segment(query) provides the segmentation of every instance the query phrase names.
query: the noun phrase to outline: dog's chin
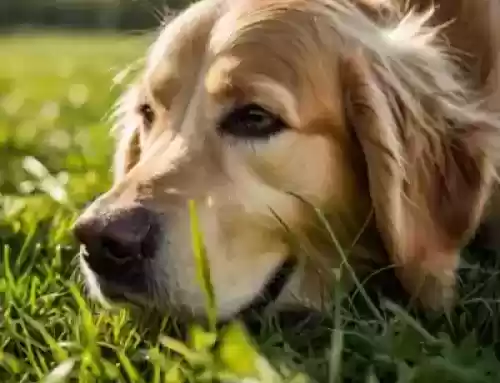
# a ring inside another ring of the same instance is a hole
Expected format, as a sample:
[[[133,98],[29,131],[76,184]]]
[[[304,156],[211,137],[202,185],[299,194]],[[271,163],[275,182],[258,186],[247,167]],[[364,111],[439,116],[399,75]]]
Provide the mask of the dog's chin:
[[[132,308],[146,314],[158,314],[175,318],[182,321],[207,321],[207,313],[205,307],[194,308],[187,303],[177,302],[172,302],[167,295],[153,289],[156,285],[153,281],[149,281],[145,275],[138,275],[137,282],[130,283],[131,279],[126,279],[127,283],[121,283],[119,279],[105,277],[95,272],[85,260],[85,257],[80,257],[80,267],[85,282],[86,292],[90,298],[98,302],[108,309],[117,308]],[[275,283],[284,283],[288,281],[287,275],[282,275],[284,268],[280,268],[276,274],[264,287],[265,292],[256,292],[255,296],[250,297],[249,301],[241,302],[241,307],[235,307],[231,310],[226,311],[222,310],[217,313],[217,322],[224,323],[236,317],[244,318],[251,317],[256,313],[261,314],[269,308],[278,308],[275,301],[278,296],[274,297],[267,301],[265,297],[269,292],[276,289]],[[280,285],[276,294],[279,295],[284,286]]]
[[[150,315],[159,315],[173,317],[182,320],[205,320],[205,315],[195,312],[189,306],[172,305],[168,298],[162,299],[147,288],[147,282],[134,285],[116,283],[96,274],[81,257],[80,265],[87,293],[90,298],[98,302],[107,309],[120,308],[128,308],[140,313]]]
[[[80,257],[80,266],[84,279],[86,291],[91,298],[98,301],[106,307],[127,305],[131,305],[145,308],[152,305],[153,299],[149,295],[147,287],[147,281],[142,278],[136,283],[121,283],[111,280],[99,275],[92,270],[83,257]]]

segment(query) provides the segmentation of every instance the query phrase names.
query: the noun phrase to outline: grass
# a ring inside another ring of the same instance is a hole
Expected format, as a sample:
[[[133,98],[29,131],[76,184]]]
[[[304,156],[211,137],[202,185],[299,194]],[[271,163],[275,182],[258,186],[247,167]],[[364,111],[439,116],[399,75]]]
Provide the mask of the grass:
[[[95,382],[182,382],[237,381],[258,382],[463,382],[498,382],[500,378],[499,344],[500,338],[498,260],[484,249],[470,249],[464,258],[462,298],[457,310],[448,317],[428,318],[371,295],[376,302],[375,314],[362,296],[340,297],[330,316],[304,318],[295,313],[254,319],[250,324],[234,321],[219,328],[191,326],[185,331],[168,318],[138,318],[132,309],[106,309],[84,298],[74,259],[77,250],[68,230],[75,216],[86,202],[109,187],[109,167],[112,143],[103,118],[123,86],[119,83],[113,84],[114,75],[128,63],[140,58],[150,37],[58,35],[43,34],[0,37],[2,56],[0,63],[0,369],[0,382]],[[194,230],[194,242],[200,241]]]

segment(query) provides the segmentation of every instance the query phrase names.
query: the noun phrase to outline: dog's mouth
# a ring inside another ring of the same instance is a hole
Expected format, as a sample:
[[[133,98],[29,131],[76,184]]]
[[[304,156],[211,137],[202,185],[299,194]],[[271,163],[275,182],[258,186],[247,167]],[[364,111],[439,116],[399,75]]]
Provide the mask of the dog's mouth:
[[[80,259],[80,266],[83,272],[85,279],[85,285],[90,296],[98,301],[107,308],[118,307],[125,307],[138,309],[142,312],[147,312],[155,309],[150,292],[143,284],[128,285],[123,283],[117,283],[99,275],[88,266],[84,259]]]
[[[278,297],[280,296],[296,269],[297,265],[297,261],[293,256],[289,256],[281,265],[263,287],[260,292],[256,295],[254,299],[241,309],[240,309],[239,314],[245,316],[248,314],[260,314],[270,305],[277,301]]]
[[[94,294],[99,296],[106,301],[121,305],[132,305],[146,310],[153,309],[159,309],[154,303],[154,298],[149,288],[143,265],[140,270],[128,270],[124,273],[120,273],[119,270],[111,270],[107,268],[103,270],[90,265],[87,260],[88,256],[86,249],[82,247],[79,256],[83,273]],[[283,291],[296,269],[297,263],[296,259],[290,256],[280,265],[252,300],[238,310],[233,316],[240,316],[245,317],[251,315],[260,315],[271,305],[276,301]],[[185,309],[169,307],[168,312],[177,311],[181,312]]]
[[[126,261],[118,263],[107,254],[100,254],[100,259],[98,263],[92,262],[90,257],[96,257],[96,255],[89,254],[88,250],[82,245],[79,255],[81,267],[89,283],[97,285],[104,295],[111,300],[120,299],[126,299],[126,295],[133,294],[143,294],[147,292],[148,288],[147,284],[146,269],[148,265],[143,262],[130,262]]]

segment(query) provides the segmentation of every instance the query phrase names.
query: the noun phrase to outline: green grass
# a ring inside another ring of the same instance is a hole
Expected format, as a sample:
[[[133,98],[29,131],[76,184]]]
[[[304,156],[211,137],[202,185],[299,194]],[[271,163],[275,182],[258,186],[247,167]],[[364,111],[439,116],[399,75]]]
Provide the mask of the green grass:
[[[257,319],[246,327],[237,320],[218,329],[189,326],[187,334],[168,318],[151,317],[138,319],[132,309],[107,309],[86,300],[74,260],[77,250],[68,229],[79,210],[90,198],[108,189],[111,142],[104,117],[124,85],[112,83],[114,76],[128,64],[141,57],[150,38],[129,36],[83,36],[75,35],[3,36],[0,40],[0,300],[0,382],[109,381],[182,382],[237,381],[237,377],[252,376],[261,382],[472,382],[499,382],[500,368],[498,346],[500,335],[497,296],[500,292],[498,257],[477,249],[465,258],[475,261],[463,269],[464,286],[460,305],[450,317],[426,318],[416,312],[411,314],[395,304],[376,302],[376,313],[371,312],[363,296],[341,298],[329,317],[298,320],[297,314]]]

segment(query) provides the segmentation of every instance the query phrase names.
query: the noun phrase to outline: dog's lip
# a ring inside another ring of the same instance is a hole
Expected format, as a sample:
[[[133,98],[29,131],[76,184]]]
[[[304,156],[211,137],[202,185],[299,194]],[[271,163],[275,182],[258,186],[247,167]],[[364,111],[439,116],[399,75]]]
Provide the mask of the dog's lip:
[[[116,266],[115,268],[108,266],[100,266],[93,265],[89,262],[88,255],[85,251],[79,253],[81,262],[84,262],[87,269],[92,272],[104,295],[112,299],[114,299],[110,296],[123,295],[124,293],[141,294],[147,292],[147,277],[144,268],[143,262],[140,262],[138,266],[135,262],[130,263],[131,267],[121,271],[120,273],[120,267],[126,267],[127,263],[126,262]],[[110,274],[109,270],[114,270],[117,272]]]
[[[118,256],[113,255],[109,250],[105,250],[95,251],[89,250],[86,245],[82,245],[82,250],[80,250],[80,254],[83,258],[88,260],[92,257],[101,256],[113,261],[115,263],[119,265],[123,265],[127,263],[131,263],[134,261],[131,259],[126,257]],[[140,253],[137,258],[143,258]]]
[[[89,250],[85,245],[81,245],[79,255],[87,264],[92,271],[99,275],[104,275],[103,269],[107,268],[112,269],[125,267],[129,265],[131,269],[136,269],[149,259],[141,254],[140,254],[134,259],[123,257],[113,255],[109,250]],[[96,262],[92,262],[92,258],[102,258]]]
[[[103,249],[99,248],[99,250],[95,249],[90,249],[85,245],[80,245],[80,250],[79,254],[85,259],[89,259],[95,256],[100,256],[112,261],[119,266],[127,264],[131,264],[142,261],[148,259],[148,257],[145,253],[141,251],[137,253],[135,258],[127,257],[125,253],[121,254],[114,255],[112,252],[105,248]]]
[[[147,284],[145,283],[135,284],[131,285],[131,284],[117,282],[109,279],[101,275],[96,274],[96,278],[100,289],[105,297],[111,300],[131,301],[131,302],[139,300],[138,296],[142,296],[148,293]]]

